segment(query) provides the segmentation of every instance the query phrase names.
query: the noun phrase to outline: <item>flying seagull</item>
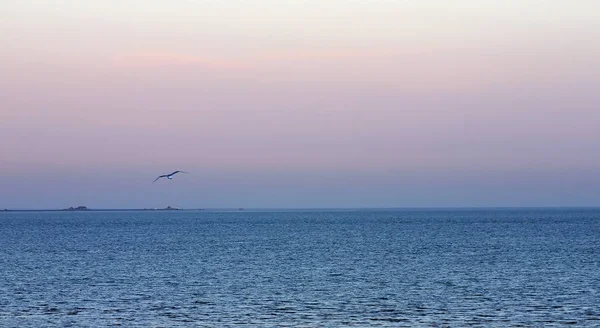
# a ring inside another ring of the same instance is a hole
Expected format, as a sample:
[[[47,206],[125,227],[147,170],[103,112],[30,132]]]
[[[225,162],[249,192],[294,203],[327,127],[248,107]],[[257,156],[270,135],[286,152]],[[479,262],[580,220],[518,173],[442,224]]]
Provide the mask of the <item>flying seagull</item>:
[[[189,172],[180,171],[178,170],[166,175],[161,175],[156,178],[153,182],[153,183],[160,179],[165,177],[170,180],[172,179],[175,174],[180,173],[184,173],[189,174]]]

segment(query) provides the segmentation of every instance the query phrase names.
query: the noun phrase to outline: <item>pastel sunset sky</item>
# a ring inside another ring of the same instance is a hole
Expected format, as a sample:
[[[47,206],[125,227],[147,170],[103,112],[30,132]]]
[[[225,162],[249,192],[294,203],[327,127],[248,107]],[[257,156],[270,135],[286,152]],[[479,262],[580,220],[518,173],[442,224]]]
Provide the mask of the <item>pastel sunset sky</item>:
[[[176,206],[190,208],[239,207],[399,207],[450,206],[599,206],[600,198],[600,0],[270,0],[4,0],[0,2],[0,208],[58,208],[80,205],[96,208],[131,208]],[[152,183],[156,175],[184,169],[192,174]]]

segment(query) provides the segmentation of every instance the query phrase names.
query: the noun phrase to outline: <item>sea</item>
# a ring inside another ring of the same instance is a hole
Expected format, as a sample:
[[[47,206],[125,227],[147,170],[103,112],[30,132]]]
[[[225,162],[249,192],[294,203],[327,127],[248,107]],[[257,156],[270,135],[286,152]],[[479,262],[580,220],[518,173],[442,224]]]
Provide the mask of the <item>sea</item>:
[[[0,212],[0,327],[387,327],[600,327],[600,208],[496,209],[280,210],[209,211],[174,211]]]

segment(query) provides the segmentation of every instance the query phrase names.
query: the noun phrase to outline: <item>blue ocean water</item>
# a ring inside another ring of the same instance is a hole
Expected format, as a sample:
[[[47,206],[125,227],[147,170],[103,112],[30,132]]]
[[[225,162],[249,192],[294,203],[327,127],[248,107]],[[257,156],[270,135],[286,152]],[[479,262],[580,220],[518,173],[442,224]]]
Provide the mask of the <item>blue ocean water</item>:
[[[464,210],[257,211],[231,212],[187,211],[157,212],[0,212],[0,327],[95,327],[114,326],[137,327],[235,327],[243,325],[261,327],[458,327],[559,326],[600,327],[600,209],[506,209]]]

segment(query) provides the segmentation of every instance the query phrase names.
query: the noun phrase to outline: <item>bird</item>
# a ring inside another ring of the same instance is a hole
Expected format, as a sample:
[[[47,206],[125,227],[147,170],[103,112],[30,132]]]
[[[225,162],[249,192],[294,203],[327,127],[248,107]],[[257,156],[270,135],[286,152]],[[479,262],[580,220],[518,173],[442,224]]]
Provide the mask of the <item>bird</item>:
[[[172,179],[175,174],[180,173],[184,173],[189,174],[189,172],[187,172],[178,170],[169,174],[163,175],[158,176],[153,182],[154,183],[161,178],[165,178],[165,177],[170,180]]]

